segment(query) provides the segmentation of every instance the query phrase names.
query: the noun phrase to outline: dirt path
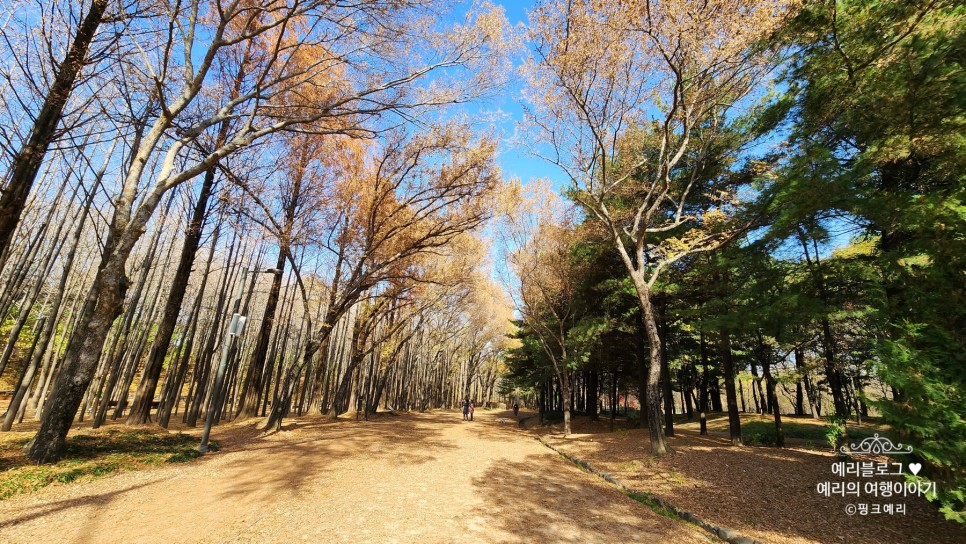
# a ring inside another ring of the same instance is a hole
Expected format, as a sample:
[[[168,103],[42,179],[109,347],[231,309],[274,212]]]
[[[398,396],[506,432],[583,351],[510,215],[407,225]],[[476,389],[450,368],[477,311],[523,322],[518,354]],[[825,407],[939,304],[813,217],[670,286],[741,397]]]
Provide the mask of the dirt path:
[[[549,451],[513,425],[500,425],[497,418],[507,415],[479,411],[475,422],[465,424],[455,412],[384,417],[372,422],[301,420],[270,436],[225,440],[224,450],[192,463],[123,474],[83,484],[50,487],[36,493],[0,502],[0,542],[326,542],[477,542],[707,542],[711,539],[696,527],[660,516]]]

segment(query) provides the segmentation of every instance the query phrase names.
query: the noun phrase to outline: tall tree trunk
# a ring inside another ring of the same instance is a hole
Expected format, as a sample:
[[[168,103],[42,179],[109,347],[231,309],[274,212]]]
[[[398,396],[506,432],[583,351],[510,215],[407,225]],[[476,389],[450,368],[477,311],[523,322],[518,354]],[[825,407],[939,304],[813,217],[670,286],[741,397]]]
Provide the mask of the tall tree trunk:
[[[641,407],[640,415],[638,423],[638,428],[645,428],[648,424],[649,415],[646,408],[645,393],[647,389],[647,385],[649,362],[649,353],[647,348],[646,335],[646,331],[644,327],[644,322],[643,317],[639,320],[635,320],[635,330],[634,339],[636,367],[637,374],[636,376],[639,394],[639,400]],[[615,367],[615,381],[614,390],[616,393],[616,374],[617,370]],[[613,397],[610,402],[616,403]]]
[[[835,359],[835,344],[828,315],[829,298],[826,286],[822,262],[819,254],[816,240],[812,238],[813,250],[810,254],[805,232],[801,230],[799,236],[810,271],[813,276],[819,296],[826,310],[822,318],[822,341],[826,375],[830,389],[832,393],[835,412],[835,417],[842,422],[847,419],[849,410],[844,397],[842,377]]]
[[[82,21],[67,53],[55,72],[54,79],[39,113],[35,119],[26,143],[14,156],[11,161],[9,182],[0,196],[0,255],[4,255],[25,207],[26,201],[49,146],[56,136],[56,130],[63,114],[63,110],[74,88],[76,80],[84,65],[96,32],[101,23],[109,0],[92,0],[90,10]],[[0,261],[0,270],[4,263]]]
[[[280,430],[284,418],[288,415],[294,393],[303,369],[310,369],[313,357],[320,348],[321,344],[310,337],[307,340],[302,352],[301,363],[291,365],[285,375],[285,379],[278,396],[273,402],[264,426],[264,430]],[[323,329],[323,341],[327,341],[327,335],[324,331],[330,329]]]
[[[280,247],[272,283],[266,303],[263,318],[261,322],[254,350],[252,354],[242,389],[241,399],[237,411],[237,417],[244,419],[256,416],[258,411],[258,397],[262,388],[263,372],[276,314],[288,248],[287,243],[283,242]]]
[[[868,406],[866,402],[866,396],[864,390],[864,383],[861,375],[861,371],[858,372],[854,378],[854,386],[856,393],[857,406],[856,407],[857,413],[861,415],[861,417],[868,417]]]
[[[776,447],[784,447],[784,437],[780,410],[776,393],[776,382],[771,372],[770,357],[762,360],[762,367],[765,380],[769,406],[772,408],[776,433]]]
[[[215,168],[210,168],[205,172],[199,196],[185,234],[178,265],[170,287],[161,320],[155,335],[155,339],[146,362],[142,378],[138,386],[127,421],[127,425],[142,425],[150,422],[150,411],[165,359],[180,312],[203,231],[209,200],[215,180]]]
[[[830,323],[828,318],[824,317],[822,321],[823,339],[823,350],[824,354],[826,375],[833,398],[836,418],[844,421],[849,416],[849,409],[845,399],[845,395],[843,389],[843,379],[835,360],[834,339],[832,335]]]
[[[730,337],[730,332],[726,330],[722,330],[719,335],[719,341],[721,354],[724,370],[724,375],[729,421],[730,438],[732,445],[738,446],[742,445],[741,427],[740,416],[738,410],[737,396],[735,385],[735,368],[732,351]]]
[[[752,399],[754,403],[755,411],[756,414],[762,414],[762,404],[764,403],[764,399],[759,396],[757,388],[755,386],[755,377],[753,373],[751,384]]]
[[[593,421],[599,421],[599,415],[598,411],[599,405],[598,374],[597,370],[590,370],[588,378],[588,390],[587,394],[588,398],[588,404],[590,419]]]
[[[660,336],[662,349],[661,350],[661,373],[662,389],[664,401],[664,432],[667,437],[674,436],[674,424],[673,420],[674,406],[674,400],[668,358],[668,342],[667,303],[663,302],[661,306],[660,316]]]
[[[120,314],[128,285],[128,280],[124,272],[126,256],[120,257],[114,254],[115,243],[110,234],[103,259],[79,315],[78,327],[73,333],[68,343],[66,353],[54,382],[53,389],[44,407],[38,432],[28,446],[28,456],[37,463],[47,463],[58,459],[62,454],[66,437],[98,363],[107,336],[114,321]]]
[[[20,411],[21,404],[25,396],[36,373],[38,361],[33,356],[41,335],[37,334],[34,338],[27,356],[28,363],[24,368],[18,381],[17,386],[5,413],[3,422],[0,430],[5,432],[10,430],[15,418]],[[38,319],[38,328],[43,328],[47,316],[43,316]]]
[[[558,376],[560,381],[564,424],[564,437],[568,436],[572,434],[571,415],[573,401],[571,397],[571,386],[569,372],[567,365],[566,359],[562,359],[561,364],[562,368],[559,369]]]
[[[705,339],[703,330],[699,334],[699,347],[702,366],[702,374],[700,386],[699,400],[700,422],[700,435],[707,435],[707,417],[709,397],[709,375],[707,351]]]
[[[649,350],[649,364],[643,405],[645,405],[648,413],[648,426],[650,437],[651,455],[663,457],[669,450],[661,424],[661,403],[662,397],[660,385],[661,367],[663,347],[649,287],[642,277],[634,277],[642,311],[643,324],[647,335]]]
[[[795,397],[795,416],[804,416],[804,393],[801,379],[796,380]]]
[[[686,416],[689,421],[693,419],[694,415],[694,407],[692,399],[692,395],[694,388],[694,376],[695,370],[693,364],[689,363],[679,371],[681,383],[681,388],[683,407]]]
[[[711,410],[719,413],[724,411],[721,400],[721,395],[719,379],[720,371],[717,366],[711,368],[709,375],[709,385]]]
[[[202,305],[217,244],[221,231],[220,224],[215,228],[211,241],[211,249],[207,258],[200,286],[189,317],[189,325],[185,337],[185,342],[181,348],[181,353],[173,375],[169,375],[169,384],[167,390],[162,392],[162,399],[158,411],[158,425],[164,428],[168,427],[172,411],[177,410],[198,332],[198,323]],[[199,339],[205,340],[204,333]],[[195,369],[197,368],[197,356]]]
[[[743,382],[740,380],[738,380],[738,385],[740,397],[741,405],[741,411],[745,414],[747,411],[747,407],[745,395],[743,388]]]
[[[805,364],[804,349],[797,346],[794,350],[794,356],[796,368],[801,375],[806,397],[808,399],[811,416],[815,419],[821,419],[815,391],[814,387],[811,382],[808,370]]]
[[[661,371],[662,379],[662,389],[664,405],[664,428],[665,436],[674,436],[674,424],[673,420],[674,406],[674,398],[667,358],[666,349],[662,351]]]

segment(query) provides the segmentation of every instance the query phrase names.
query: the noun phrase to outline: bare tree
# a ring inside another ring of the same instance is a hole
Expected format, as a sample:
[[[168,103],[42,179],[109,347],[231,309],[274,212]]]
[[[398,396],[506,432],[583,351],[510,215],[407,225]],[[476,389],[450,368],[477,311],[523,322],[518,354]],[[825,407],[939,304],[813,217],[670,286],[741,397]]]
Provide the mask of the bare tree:
[[[411,11],[421,6],[376,2],[370,5],[347,2],[254,3],[235,1],[222,5],[172,3],[168,8],[169,25],[160,46],[143,50],[165,52],[159,58],[145,54],[143,62],[160,108],[129,157],[96,275],[78,317],[79,328],[71,337],[37,433],[27,452],[37,463],[56,459],[93,374],[112,324],[121,310],[129,283],[125,270],[127,261],[166,193],[269,134],[289,129],[325,133],[373,134],[389,113],[398,112],[404,119],[418,115],[426,107],[463,100],[477,94],[473,77],[455,81],[452,86],[417,87],[430,74],[486,62],[492,52],[488,45],[499,38],[502,20],[487,13],[450,33],[436,31]],[[217,91],[218,64],[238,50],[256,50],[256,61],[237,96],[227,96]],[[223,145],[198,154],[194,141],[227,119],[237,120]],[[141,182],[149,175],[154,180],[146,189]],[[305,99],[296,107],[294,97]]]
[[[534,182],[530,184],[531,195],[518,211],[508,230],[508,241],[513,249],[508,256],[508,261],[519,285],[516,294],[517,309],[529,329],[535,334],[552,365],[561,387],[564,411],[564,435],[571,435],[571,413],[573,408],[571,394],[571,366],[577,364],[567,334],[578,318],[577,290],[582,272],[580,263],[573,256],[572,246],[575,239],[575,213],[550,188],[546,182]]]
[[[744,98],[770,67],[770,57],[757,43],[780,25],[791,11],[784,0],[720,0],[705,2],[637,0],[620,4],[560,1],[543,3],[533,14],[531,35],[536,45],[526,67],[533,109],[526,122],[538,145],[534,152],[560,167],[570,179],[575,198],[608,234],[636,288],[650,350],[645,395],[652,454],[661,456],[668,450],[661,425],[660,386],[662,344],[651,294],[663,270],[686,256],[715,249],[744,229],[745,223],[733,219],[738,200],[734,188],[721,183],[717,146],[731,107]]]
[[[316,352],[326,353],[328,340],[336,322],[369,291],[384,281],[419,278],[424,269],[417,264],[425,255],[440,251],[466,232],[478,227],[491,216],[488,205],[500,180],[494,162],[495,143],[486,137],[475,141],[463,124],[450,123],[430,128],[422,135],[410,137],[400,132],[395,132],[383,147],[357,163],[355,169],[333,186],[328,202],[330,207],[325,224],[313,242],[325,250],[331,272],[324,315],[305,344],[301,364],[291,370],[296,374],[310,367]],[[290,400],[282,398],[275,402],[267,423],[268,427],[278,427]],[[311,399],[318,399],[323,382],[317,374],[313,381],[317,388],[309,393]],[[321,411],[321,402],[312,402],[311,411]],[[339,413],[330,409],[330,415],[334,417]],[[318,365],[315,372],[321,373],[323,367]]]

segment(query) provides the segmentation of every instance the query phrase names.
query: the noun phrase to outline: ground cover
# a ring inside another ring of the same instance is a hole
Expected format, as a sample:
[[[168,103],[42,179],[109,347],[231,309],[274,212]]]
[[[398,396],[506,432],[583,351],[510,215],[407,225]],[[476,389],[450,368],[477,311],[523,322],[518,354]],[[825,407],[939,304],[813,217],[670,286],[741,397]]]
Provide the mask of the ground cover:
[[[853,498],[820,496],[816,488],[819,482],[841,480],[832,473],[832,464],[841,459],[820,441],[821,423],[802,419],[790,421],[790,427],[804,445],[782,448],[759,446],[731,447],[726,435],[727,421],[717,417],[709,421],[710,435],[699,436],[697,422],[676,425],[676,435],[668,440],[674,452],[661,460],[650,457],[646,429],[626,428],[619,419],[616,431],[610,433],[608,421],[591,422],[584,416],[574,420],[574,434],[565,439],[561,435],[559,426],[532,427],[532,431],[563,451],[586,461],[599,470],[612,474],[634,489],[656,496],[713,524],[735,530],[748,537],[771,543],[788,544],[826,544],[846,542],[896,544],[919,543],[966,543],[966,528],[945,520],[933,505],[924,500],[907,498],[890,501],[906,503],[906,515],[847,515],[846,504],[859,502]],[[756,432],[764,418],[756,415],[744,415],[743,425]],[[849,437],[855,437],[878,430],[877,424],[873,422],[860,427]]]
[[[182,433],[170,433],[160,429],[124,428],[115,428],[94,430],[87,429],[73,433],[69,438],[65,457],[56,463],[45,465],[36,465],[25,455],[24,448],[32,436],[33,432],[14,432],[0,433],[0,500],[35,491],[49,485],[86,481],[125,471],[137,470],[166,463],[175,463],[188,461],[198,457],[196,437]]]

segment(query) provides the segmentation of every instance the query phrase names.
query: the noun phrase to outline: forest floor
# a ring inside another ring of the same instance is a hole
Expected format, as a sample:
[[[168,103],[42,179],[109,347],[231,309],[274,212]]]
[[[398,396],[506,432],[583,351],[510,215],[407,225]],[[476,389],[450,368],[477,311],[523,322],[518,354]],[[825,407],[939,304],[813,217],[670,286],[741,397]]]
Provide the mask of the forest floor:
[[[693,525],[658,514],[538,443],[532,432],[517,428],[508,413],[478,410],[476,422],[463,422],[456,412],[393,415],[381,414],[371,422],[309,418],[288,421],[280,433],[262,434],[253,422],[218,426],[213,433],[221,449],[194,461],[175,464],[165,463],[88,481],[57,484],[0,501],[0,542],[115,542],[119,543],[238,542],[421,542],[655,542],[696,543],[713,541],[709,534]],[[117,432],[130,432],[122,426],[110,426]]]
[[[900,477],[877,476],[873,478],[833,475],[833,464],[842,460],[821,441],[822,425],[805,418],[785,418],[785,427],[800,437],[788,440],[788,447],[781,449],[765,446],[730,447],[726,417],[719,416],[709,420],[709,435],[701,437],[697,421],[675,425],[676,436],[667,439],[673,453],[661,459],[650,458],[647,429],[624,429],[622,419],[611,433],[609,420],[593,422],[586,417],[576,417],[571,425],[573,433],[564,440],[561,425],[535,426],[528,420],[528,427],[562,451],[588,462],[596,469],[610,473],[633,489],[654,495],[717,526],[735,530],[747,537],[778,544],[809,544],[870,543],[897,544],[966,542],[966,527],[945,520],[935,507],[918,497],[875,498],[862,493],[861,497],[827,497],[817,493],[817,484],[827,481],[898,481]],[[847,504],[905,504],[906,514],[847,515]],[[745,437],[760,435],[771,421],[761,416],[746,414],[742,422]],[[851,442],[879,430],[872,422],[856,429]],[[875,462],[896,462],[895,458],[862,458]]]

